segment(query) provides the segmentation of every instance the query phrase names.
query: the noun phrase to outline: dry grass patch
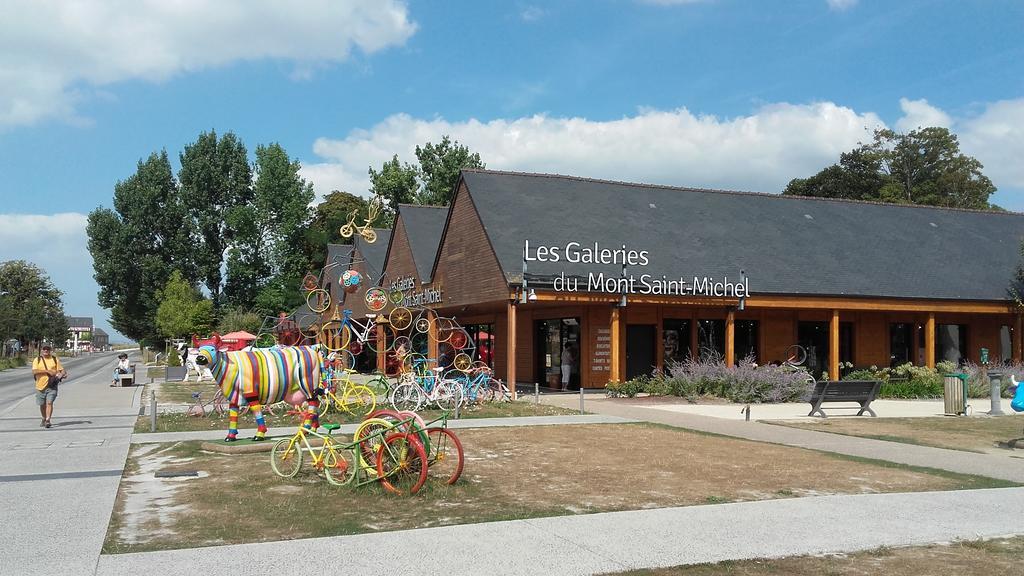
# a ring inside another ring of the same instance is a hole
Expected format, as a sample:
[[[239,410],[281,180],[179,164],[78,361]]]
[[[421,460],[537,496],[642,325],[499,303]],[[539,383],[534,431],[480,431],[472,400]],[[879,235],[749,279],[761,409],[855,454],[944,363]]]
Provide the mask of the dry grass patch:
[[[524,401],[493,403],[460,409],[460,418],[466,419],[535,416],[569,415],[578,414],[578,410]],[[201,431],[210,430],[228,430],[228,417],[226,413],[221,414],[213,413],[205,417],[188,416],[184,413],[159,413],[157,419],[157,432]],[[299,417],[286,415],[276,416],[264,414],[268,426],[295,426],[300,424]],[[321,422],[344,424],[357,423],[363,418],[345,413],[330,412]],[[255,419],[251,413],[239,414],[239,429],[256,428]],[[135,426],[135,433],[144,433],[151,432],[150,416],[146,415],[139,418]],[[418,412],[424,419],[429,421],[439,417],[441,413],[438,409]],[[208,397],[204,392],[203,397]]]
[[[837,418],[815,421],[762,421],[766,423],[818,431],[926,446],[983,453],[1007,453],[1011,447],[1024,448],[1024,418],[1009,415],[997,417],[982,416],[960,417],[886,418]]]
[[[133,446],[103,551],[113,553],[361,533],[522,518],[827,494],[923,491],[1007,486],[1011,483],[851,459],[801,449],[705,435],[648,424],[618,424],[469,429],[457,431],[466,451],[465,472],[455,487],[430,480],[422,492],[412,498],[391,497],[375,485],[359,489],[332,487],[306,467],[296,479],[281,479],[270,470],[267,455],[225,455],[200,452],[198,443]],[[197,470],[200,478],[163,480],[152,478],[155,471]]]
[[[733,561],[651,570],[644,570],[615,573],[619,576],[715,576],[719,575],[746,576],[784,575],[791,576],[932,576],[938,574],[955,574],[959,576],[1018,576],[1022,573],[1021,560],[1024,556],[1024,536],[1015,538],[974,541],[901,548],[884,548],[852,554]]]

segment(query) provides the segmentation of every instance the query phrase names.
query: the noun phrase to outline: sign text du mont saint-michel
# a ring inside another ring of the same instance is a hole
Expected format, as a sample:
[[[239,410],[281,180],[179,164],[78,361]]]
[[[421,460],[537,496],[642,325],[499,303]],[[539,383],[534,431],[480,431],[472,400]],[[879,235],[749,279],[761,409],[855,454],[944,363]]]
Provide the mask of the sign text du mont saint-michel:
[[[629,272],[631,267],[643,268],[650,264],[649,251],[629,249],[625,244],[615,248],[602,247],[598,242],[583,244],[574,241],[561,245],[532,245],[527,239],[524,246],[524,257],[527,263],[532,262],[614,265],[626,265],[628,274],[624,277],[602,273],[588,272],[585,283],[582,277],[566,275],[564,271],[555,277],[553,283],[554,290],[569,292],[586,291],[622,294],[700,296],[741,298],[749,295],[749,279],[745,277],[738,281],[730,281],[727,276],[720,280],[713,277],[696,275],[690,280],[684,277],[670,278],[665,274],[658,277],[645,273],[637,275]]]

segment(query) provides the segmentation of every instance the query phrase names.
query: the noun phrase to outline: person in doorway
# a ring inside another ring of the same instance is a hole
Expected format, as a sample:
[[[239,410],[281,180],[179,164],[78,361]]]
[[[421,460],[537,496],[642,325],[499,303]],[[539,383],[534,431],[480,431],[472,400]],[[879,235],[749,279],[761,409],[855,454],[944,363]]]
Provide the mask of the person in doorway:
[[[571,379],[571,375],[574,358],[572,347],[569,343],[566,343],[562,351],[561,358],[561,390],[568,390]]]
[[[52,352],[52,348],[48,345],[44,345],[40,350],[39,355],[32,361],[32,372],[35,379],[36,393],[36,402],[40,409],[41,418],[40,427],[50,428],[53,408],[53,404],[58,394],[58,386],[61,381],[67,378],[68,374],[58,359]]]

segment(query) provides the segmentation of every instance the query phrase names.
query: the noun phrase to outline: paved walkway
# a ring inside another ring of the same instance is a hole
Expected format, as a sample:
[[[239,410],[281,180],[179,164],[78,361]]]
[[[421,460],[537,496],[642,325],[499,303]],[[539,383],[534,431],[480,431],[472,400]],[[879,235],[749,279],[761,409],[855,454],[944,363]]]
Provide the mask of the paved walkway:
[[[40,417],[34,398],[30,374],[24,383],[21,400],[0,417],[0,448],[3,454],[3,467],[0,471],[0,499],[3,509],[0,525],[0,574],[34,575],[93,574],[102,545],[128,450],[129,440],[138,411],[138,398],[142,388],[110,388],[109,383],[116,356],[108,355],[67,362],[71,378],[61,385],[50,429],[39,428]]]
[[[146,553],[102,556],[96,575],[123,576],[139,574],[225,576],[248,573],[257,565],[260,574],[291,574],[303,563],[313,562],[339,574],[454,575],[580,575],[639,568],[790,555],[851,552],[885,546],[925,544],[956,539],[974,539],[1021,533],[1024,514],[1024,488],[969,491],[800,498],[730,504],[584,515],[465,525],[395,532]],[[965,510],[987,510],[986,514],[965,514]]]

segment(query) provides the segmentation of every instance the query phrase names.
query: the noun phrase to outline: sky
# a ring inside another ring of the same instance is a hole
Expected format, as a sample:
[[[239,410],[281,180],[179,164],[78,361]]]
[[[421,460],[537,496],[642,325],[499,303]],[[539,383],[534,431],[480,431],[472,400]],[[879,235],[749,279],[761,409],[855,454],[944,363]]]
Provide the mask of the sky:
[[[235,132],[252,151],[260,144],[279,142],[301,165],[320,197],[336,189],[367,195],[367,170],[395,156],[412,163],[414,147],[449,136],[479,153],[488,168],[683,186],[779,192],[791,178],[811,176],[884,126],[906,132],[920,126],[946,126],[959,136],[962,151],[979,159],[998,190],[991,201],[1024,212],[1024,3],[1016,1],[714,0],[443,1],[253,0],[105,1],[3,0],[0,4],[0,261],[23,258],[43,267],[63,293],[68,315],[91,316],[118,339],[99,304],[85,232],[88,211],[111,204],[114,183],[132,176],[139,160],[163,148],[174,158],[203,131]]]

